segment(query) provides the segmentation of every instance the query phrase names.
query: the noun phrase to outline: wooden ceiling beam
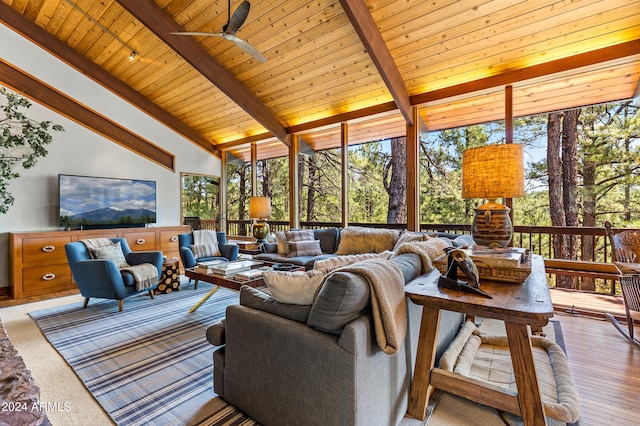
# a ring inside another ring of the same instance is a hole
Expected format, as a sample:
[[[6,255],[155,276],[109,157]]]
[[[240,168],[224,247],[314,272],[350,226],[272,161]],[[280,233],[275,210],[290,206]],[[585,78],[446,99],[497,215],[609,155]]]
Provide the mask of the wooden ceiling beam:
[[[290,147],[290,137],[284,126],[274,114],[229,71],[225,68],[191,37],[169,34],[173,32],[184,32],[183,28],[168,15],[152,0],[117,0],[119,4],[191,65],[252,117],[286,145]]]
[[[417,106],[421,104],[490,88],[512,84],[518,82],[579,68],[630,56],[640,54],[640,40],[633,40],[627,42],[544,63],[523,68],[511,70],[492,76],[411,96],[411,105]]]
[[[407,87],[383,38],[365,2],[361,0],[339,0],[342,6],[351,23],[372,60],[376,66],[380,74],[391,94],[397,107],[400,111],[405,119],[407,125],[413,125],[413,114]]]
[[[130,150],[175,172],[175,156],[96,112],[88,108],[33,77],[0,59],[0,83],[46,107]]]
[[[141,94],[74,50],[68,45],[54,37],[43,29],[5,3],[0,1],[0,19],[5,25],[23,36],[112,92],[144,112],[158,120],[179,134],[210,152],[215,153],[213,143],[173,115],[157,105]]]

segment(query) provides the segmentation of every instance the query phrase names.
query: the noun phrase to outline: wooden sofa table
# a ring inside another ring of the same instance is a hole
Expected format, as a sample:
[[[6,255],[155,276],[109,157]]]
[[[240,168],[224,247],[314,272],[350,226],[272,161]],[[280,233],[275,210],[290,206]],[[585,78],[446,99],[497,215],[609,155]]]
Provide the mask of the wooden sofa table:
[[[436,388],[500,409],[521,415],[525,425],[547,425],[535,366],[528,326],[535,328],[543,327],[554,314],[542,257],[533,255],[531,275],[521,284],[490,281],[482,278],[480,288],[491,295],[492,299],[453,290],[441,289],[437,285],[440,272],[435,270],[408,283],[406,287],[406,294],[412,302],[423,306],[423,310],[414,376],[410,394],[408,414],[421,420],[425,419],[429,397]],[[434,367],[441,309],[487,318],[504,320],[518,393],[485,385],[471,379]]]

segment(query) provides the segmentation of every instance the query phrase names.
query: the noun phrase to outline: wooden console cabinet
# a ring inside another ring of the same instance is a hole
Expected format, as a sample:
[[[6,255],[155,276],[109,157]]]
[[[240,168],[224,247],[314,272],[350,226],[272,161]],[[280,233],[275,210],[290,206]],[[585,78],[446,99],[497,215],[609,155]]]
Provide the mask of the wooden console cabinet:
[[[100,237],[113,238],[125,238],[133,251],[146,251],[161,250],[168,260],[175,259],[179,261],[178,234],[190,232],[189,226],[175,226],[171,227],[133,228],[125,228],[90,230],[58,231],[32,232],[9,233],[10,284],[13,298],[18,298],[46,294],[76,288],[67,261],[64,247],[66,243],[83,239]]]

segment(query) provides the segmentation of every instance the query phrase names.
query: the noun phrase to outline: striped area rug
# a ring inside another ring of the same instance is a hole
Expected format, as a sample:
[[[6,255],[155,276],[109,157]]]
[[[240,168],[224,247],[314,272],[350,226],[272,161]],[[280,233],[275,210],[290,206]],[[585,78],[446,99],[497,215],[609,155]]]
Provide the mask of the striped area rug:
[[[124,311],[119,313],[116,301],[92,299],[85,310],[80,303],[46,309],[29,313],[49,341],[67,362],[117,425],[194,425],[209,421],[210,417],[219,415],[222,401],[214,393],[212,383],[212,347],[205,338],[205,331],[208,326],[224,317],[226,306],[238,303],[238,293],[222,288],[193,314],[187,312],[212,286],[203,285],[198,289],[187,288],[181,291],[156,296],[152,301],[146,293],[127,298],[124,303]]]

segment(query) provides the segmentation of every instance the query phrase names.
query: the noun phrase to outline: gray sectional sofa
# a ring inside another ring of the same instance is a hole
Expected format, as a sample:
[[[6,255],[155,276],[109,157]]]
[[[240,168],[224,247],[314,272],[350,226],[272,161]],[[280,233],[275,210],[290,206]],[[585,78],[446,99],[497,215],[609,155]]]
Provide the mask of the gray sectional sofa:
[[[341,425],[397,425],[406,413],[411,379],[415,362],[422,307],[407,301],[407,334],[404,343],[395,355],[385,354],[377,345],[370,305],[369,285],[364,277],[345,271],[336,271],[327,276],[312,305],[281,304],[265,293],[245,286],[241,289],[240,304],[227,307],[225,319],[207,329],[208,342],[218,347],[213,354],[214,390],[219,396],[263,425]],[[438,358],[455,336],[464,318],[461,314],[443,311],[438,341]],[[401,269],[405,284],[421,274],[421,258],[417,254],[405,253],[390,259]]]
[[[304,266],[308,270],[312,269],[316,261],[336,256],[335,252],[337,251],[339,242],[340,232],[339,228],[334,227],[332,228],[314,230],[313,233],[314,238],[319,241],[320,248],[322,252],[321,254],[291,257],[284,253],[278,253],[278,243],[263,243],[262,247],[263,253],[254,256],[255,259],[269,261],[279,263],[289,263],[300,266]]]
[[[338,251],[341,239],[341,233],[346,230],[358,229],[364,232],[371,231],[372,233],[390,231],[397,233],[396,239],[385,240],[379,238],[376,253],[385,250],[392,251],[394,248],[395,243],[404,232],[400,230],[394,230],[379,228],[366,228],[352,227],[342,228],[332,227],[332,228],[313,230],[313,235],[314,239],[319,241],[321,253],[311,255],[293,256],[286,252],[286,245],[282,246],[277,243],[263,243],[262,247],[263,253],[252,256],[256,259],[269,261],[279,263],[288,263],[300,266],[305,266],[306,270],[313,269],[315,262],[340,255]],[[469,235],[459,235],[441,232],[427,234],[447,239],[455,246],[467,245],[473,242]],[[370,252],[369,247],[363,250],[359,252],[364,253]],[[345,252],[341,254],[358,254],[353,252],[347,253]],[[294,233],[300,230],[293,230]]]

